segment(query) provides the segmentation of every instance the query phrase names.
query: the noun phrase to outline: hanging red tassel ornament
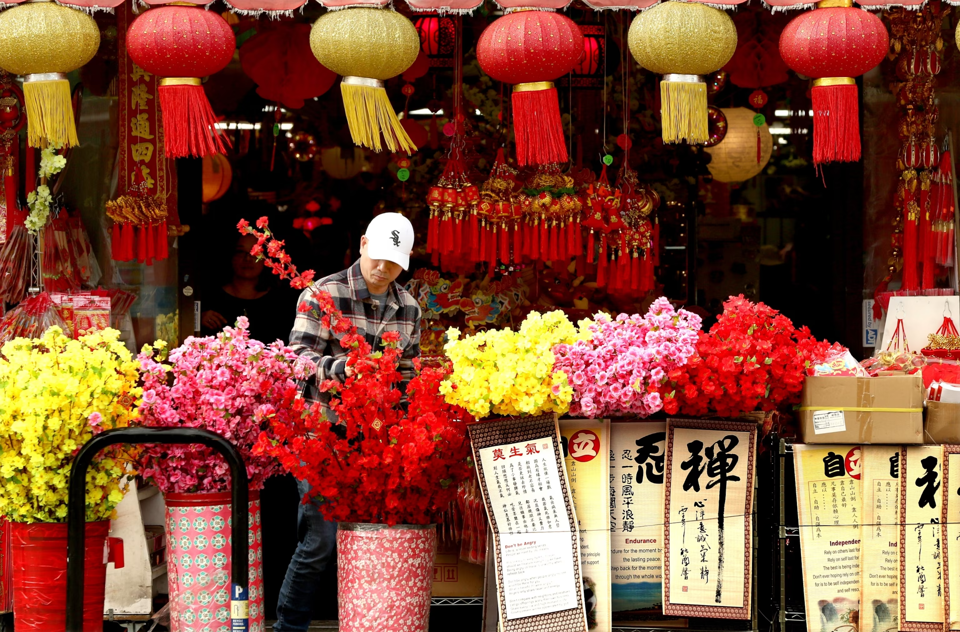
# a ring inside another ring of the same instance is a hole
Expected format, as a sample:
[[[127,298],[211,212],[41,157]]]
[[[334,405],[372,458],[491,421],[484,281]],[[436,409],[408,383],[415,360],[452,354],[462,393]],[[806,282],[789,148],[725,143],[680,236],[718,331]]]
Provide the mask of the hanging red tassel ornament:
[[[914,291],[919,289],[918,264],[918,231],[919,207],[915,199],[917,184],[917,177],[915,171],[910,170],[903,173],[903,207],[904,217],[903,240],[903,265],[902,290]]]
[[[811,95],[812,107],[814,114],[814,140],[813,161],[815,165],[832,162],[849,162],[859,160],[861,155],[858,94],[855,78],[876,67],[886,55],[889,45],[887,30],[879,17],[864,10],[852,8],[852,0],[825,0],[818,3],[815,10],[802,13],[786,26],[780,38],[780,53],[785,63],[796,72],[814,79]]]
[[[170,158],[199,157],[225,152],[230,141],[215,131],[216,118],[201,84],[201,79],[225,68],[232,58],[236,47],[236,39],[230,26],[218,13],[194,6],[168,5],[150,9],[134,20],[127,33],[127,48],[130,58],[145,71],[162,78],[158,92],[163,121],[165,155]]]
[[[535,10],[512,13],[498,19],[484,30],[477,45],[477,59],[483,71],[495,80],[514,85],[512,97],[512,105],[518,165],[523,166],[567,162],[568,156],[554,80],[570,72],[583,56],[583,36],[576,24],[564,15],[548,11]]]

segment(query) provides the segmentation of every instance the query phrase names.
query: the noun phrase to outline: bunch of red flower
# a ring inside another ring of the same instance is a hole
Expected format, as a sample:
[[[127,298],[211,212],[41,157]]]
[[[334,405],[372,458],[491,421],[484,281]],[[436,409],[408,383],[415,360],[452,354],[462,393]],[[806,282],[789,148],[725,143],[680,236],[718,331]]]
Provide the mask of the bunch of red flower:
[[[314,297],[320,307],[322,324],[340,338],[342,347],[350,349],[347,364],[354,374],[342,384],[332,380],[323,383],[320,389],[331,394],[330,405],[339,420],[339,426],[328,421],[319,405],[308,406],[301,398],[292,404],[298,413],[291,423],[274,425],[274,438],[263,432],[255,452],[276,456],[286,470],[299,479],[307,480],[325,518],[332,521],[395,524],[429,524],[456,499],[459,484],[470,475],[473,468],[465,426],[469,416],[461,407],[447,405],[438,387],[451,370],[450,366],[422,367],[417,360],[418,375],[406,386],[406,412],[401,405],[400,376],[397,367],[400,357],[399,334],[388,332],[382,338],[387,348],[376,354],[350,321],[339,312],[329,294],[315,290]],[[242,224],[238,227],[247,234],[258,234],[254,229]],[[288,272],[287,278],[303,278],[307,276]],[[279,260],[280,267],[290,265]]]
[[[246,220],[241,220],[236,227],[243,234],[253,235],[257,237],[257,242],[252,248],[250,254],[264,261],[265,266],[282,279],[289,279],[292,287],[299,290],[305,289],[313,280],[315,274],[314,270],[307,270],[300,274],[292,263],[291,257],[283,249],[285,242],[274,238],[268,226],[268,220],[265,216],[256,221],[257,230],[250,226]]]
[[[831,345],[816,340],[806,327],[797,329],[789,319],[762,303],[755,304],[741,296],[729,299],[724,305],[724,312],[708,333],[700,332],[696,354],[685,365],[670,372],[667,381],[660,389],[667,414],[733,417],[756,411],[770,411],[799,402],[807,366],[822,361]]]

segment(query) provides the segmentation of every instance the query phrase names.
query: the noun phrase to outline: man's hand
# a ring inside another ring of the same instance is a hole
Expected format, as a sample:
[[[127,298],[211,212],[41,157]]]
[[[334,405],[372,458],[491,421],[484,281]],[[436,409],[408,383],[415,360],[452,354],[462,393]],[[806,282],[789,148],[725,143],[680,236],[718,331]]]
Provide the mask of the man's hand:
[[[201,323],[203,327],[212,330],[220,330],[228,324],[225,318],[219,313],[209,309],[201,314]]]
[[[349,378],[356,376],[356,371],[354,367],[348,364],[345,368],[345,377]],[[370,367],[375,367],[376,363],[369,359],[364,359],[357,362]]]

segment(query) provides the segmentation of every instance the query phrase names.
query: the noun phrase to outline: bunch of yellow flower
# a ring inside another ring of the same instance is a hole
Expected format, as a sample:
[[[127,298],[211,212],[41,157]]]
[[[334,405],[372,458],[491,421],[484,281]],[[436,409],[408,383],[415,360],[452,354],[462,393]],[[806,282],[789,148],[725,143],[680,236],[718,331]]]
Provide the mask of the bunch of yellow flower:
[[[64,522],[67,515],[69,473],[76,451],[99,431],[126,426],[136,415],[140,391],[137,386],[138,364],[118,338],[120,333],[111,328],[72,340],[63,335],[60,327],[50,327],[40,339],[15,338],[0,347],[0,507],[0,515],[17,522]],[[86,520],[93,521],[108,519],[122,496],[119,484],[125,473],[119,450],[106,449],[97,456],[87,473]]]
[[[560,343],[572,344],[591,335],[586,321],[581,322],[579,328],[571,323],[561,311],[554,311],[543,315],[531,311],[517,332],[509,329],[490,330],[461,338],[458,329],[448,329],[445,352],[453,364],[453,372],[441,385],[441,391],[449,404],[462,406],[478,419],[494,413],[507,416],[530,415],[552,412],[563,414],[569,409],[573,392],[564,372],[553,373],[554,356],[551,348]]]

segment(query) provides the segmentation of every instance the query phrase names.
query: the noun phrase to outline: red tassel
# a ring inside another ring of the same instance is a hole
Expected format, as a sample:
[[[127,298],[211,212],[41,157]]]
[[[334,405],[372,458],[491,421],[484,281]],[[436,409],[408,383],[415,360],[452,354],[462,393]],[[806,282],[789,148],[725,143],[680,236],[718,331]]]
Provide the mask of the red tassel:
[[[559,250],[559,227],[553,224],[548,226],[549,242],[549,251],[550,261],[560,261]]]
[[[620,262],[615,250],[612,250],[608,271],[609,275],[608,280],[608,287],[612,290],[618,290],[621,282],[620,277]]]
[[[154,258],[155,260],[156,234],[155,236],[156,229],[155,225],[149,224],[151,225],[145,225],[142,229],[145,234],[144,236],[145,242],[145,261],[147,265],[152,265]]]
[[[586,263],[594,263],[595,249],[595,235],[594,230],[591,229],[588,236],[588,241],[586,255]]]
[[[463,231],[462,226],[463,222],[458,218],[452,220],[453,224],[453,236],[454,252],[459,254],[463,252],[462,248],[463,244]]]
[[[485,221],[480,230],[479,250],[474,260],[478,262],[486,260],[487,252],[488,251],[487,244],[489,236],[488,233],[488,228]]]
[[[608,281],[606,273],[607,273],[607,265],[606,254],[603,240],[601,240],[601,250],[597,265],[597,283],[598,287],[602,288],[607,286]]]
[[[111,235],[111,258],[115,261],[122,261],[123,259],[122,247],[121,226],[117,223],[114,222]]]
[[[641,266],[641,257],[634,253],[631,259],[631,289],[636,292],[640,291],[644,291]]]
[[[497,263],[497,236],[494,228],[491,226],[488,241],[487,261],[488,263],[488,277],[492,277],[496,269]]]
[[[529,226],[529,244],[528,257],[534,261],[540,258],[540,230],[538,224],[535,222]]]
[[[428,226],[427,252],[436,252],[439,236],[439,213],[435,211],[431,211]]]
[[[811,91],[812,108],[814,112],[814,136],[813,163],[817,165],[830,162],[854,162],[860,160],[861,152],[859,125],[859,117],[858,90],[856,84],[847,85],[814,86]]]
[[[132,261],[136,259],[135,246],[135,231],[133,225],[129,223],[125,223],[122,227],[122,239],[123,249],[121,261]]]
[[[545,218],[541,218],[539,230],[540,248],[540,253],[539,257],[541,261],[547,261],[551,260],[550,253],[550,244],[549,227]]]
[[[225,152],[230,145],[229,140],[215,131],[216,117],[201,85],[161,85],[158,90],[164,133],[165,154],[168,158],[201,157]]]
[[[136,226],[136,258],[138,262],[145,263],[147,254],[147,227],[141,226]]]
[[[654,266],[660,266],[660,229],[659,222],[655,221],[654,223],[652,241],[653,260],[652,262]]]
[[[501,263],[507,265],[510,263],[510,238],[508,226],[505,222],[501,222],[499,229],[500,234],[499,238],[500,250],[500,256],[499,258]]]
[[[566,224],[566,251],[564,259],[572,258],[577,253],[575,232],[578,232],[578,223],[571,221]]]
[[[918,227],[917,218],[911,218],[911,214],[908,209],[904,222],[903,239],[903,264],[902,289],[912,291],[919,289],[917,253]]]
[[[572,229],[574,236],[574,242],[573,255],[578,257],[583,255],[582,230],[581,226],[579,222],[574,221],[572,224]]]
[[[453,252],[454,241],[453,222],[449,217],[445,217],[441,220],[440,227],[440,241],[438,245],[441,254],[448,254]]]
[[[520,224],[515,221],[512,229],[513,241],[513,255],[512,262],[519,264],[522,260],[522,233]]]
[[[646,293],[652,291],[655,287],[654,258],[649,251],[644,254],[641,263],[641,274],[642,276],[640,288],[642,292]]]
[[[568,155],[563,130],[557,92],[552,85],[548,89],[534,90],[524,90],[529,84],[518,84],[514,89],[512,96],[513,116],[518,166],[536,165],[568,162]]]
[[[156,233],[156,242],[155,251],[157,260],[166,260],[169,254],[168,249],[167,224],[165,220],[158,225]]]

